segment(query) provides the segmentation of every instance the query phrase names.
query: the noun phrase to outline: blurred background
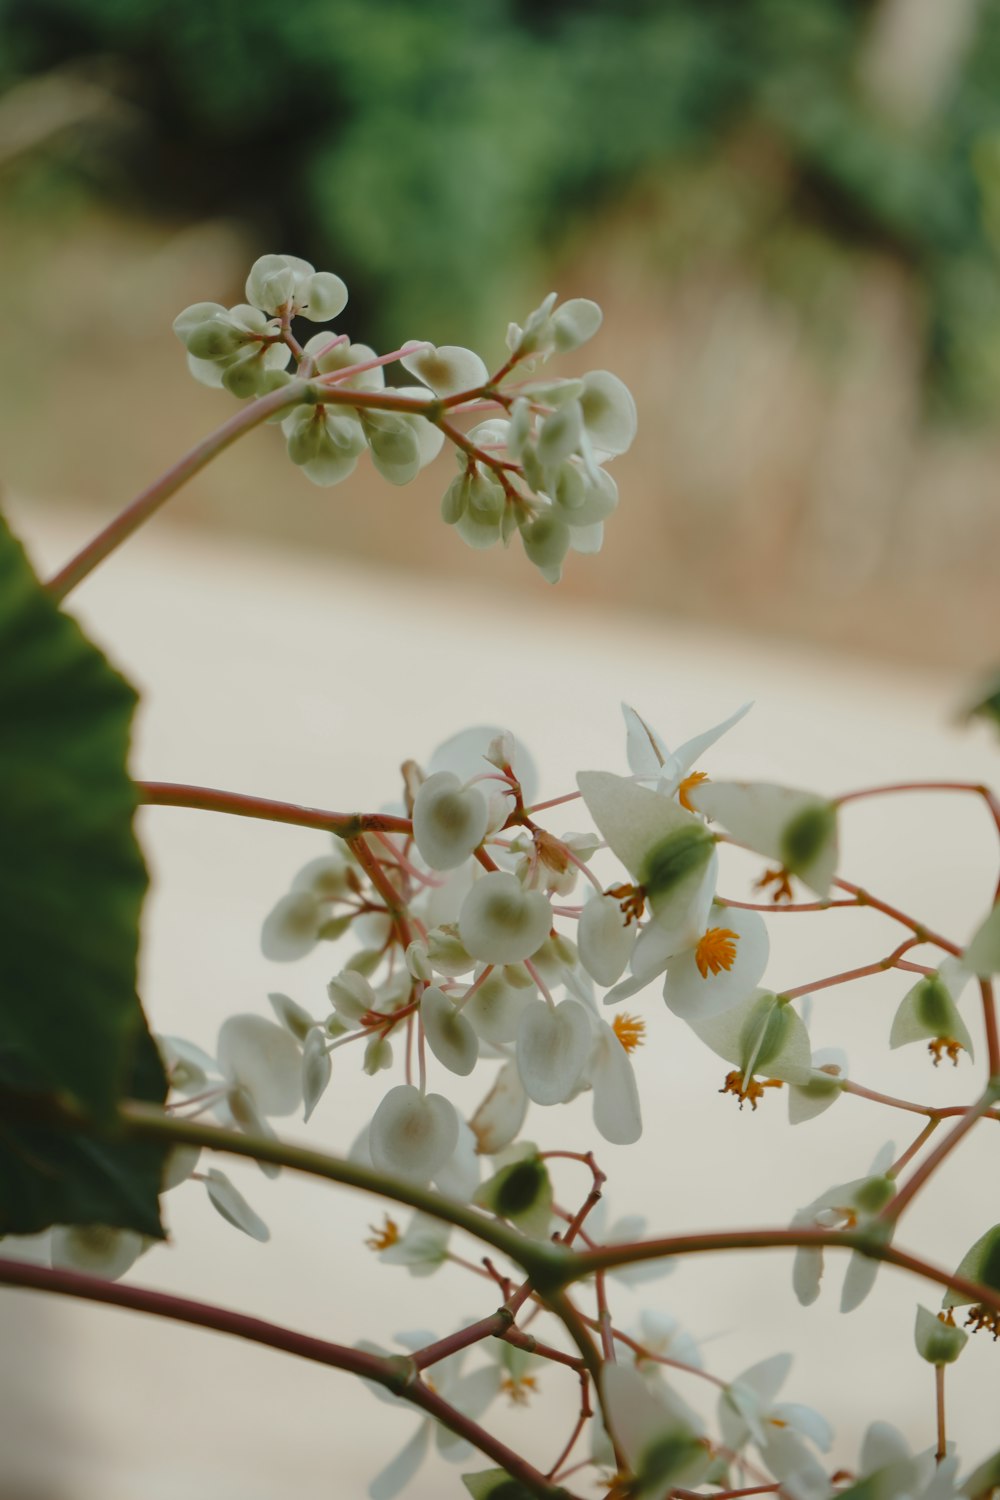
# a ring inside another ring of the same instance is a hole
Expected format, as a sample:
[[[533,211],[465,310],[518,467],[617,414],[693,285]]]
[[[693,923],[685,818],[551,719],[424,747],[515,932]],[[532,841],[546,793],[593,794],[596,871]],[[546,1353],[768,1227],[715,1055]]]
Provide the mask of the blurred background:
[[[340,326],[380,349],[414,337],[469,344],[497,359],[505,330],[552,288],[601,301],[607,323],[585,360],[620,373],[639,399],[640,441],[614,471],[627,500],[610,526],[602,560],[573,559],[562,591],[586,601],[705,620],[968,670],[992,658],[1000,615],[995,569],[1000,531],[996,473],[1000,456],[1000,3],[996,0],[666,0],[378,0],[3,0],[0,4],[0,274],[11,372],[0,417],[3,483],[20,496],[94,502],[111,511],[232,410],[232,397],[195,387],[168,325],[193,300],[237,301],[250,260],[271,249],[297,253],[345,277],[353,298]],[[273,430],[254,434],[172,504],[173,515],[199,527],[241,527],[281,543],[536,594],[544,588],[521,558],[472,554],[436,520],[448,462],[399,493],[364,472],[341,490],[318,491],[290,470]]]
[[[607,321],[581,362],[618,372],[637,394],[640,437],[613,469],[623,495],[600,558],[572,557],[556,592],[519,555],[472,552],[437,519],[448,460],[399,491],[360,468],[342,488],[318,490],[291,467],[273,428],[230,450],[72,598],[72,608],[142,690],[135,772],[329,806],[376,808],[399,794],[398,767],[473,721],[510,725],[536,753],[545,797],[566,793],[578,765],[626,771],[618,699],[632,701],[673,747],[753,697],[757,708],[707,760],[709,774],[755,776],[832,791],[910,776],[995,777],[996,738],[950,722],[975,675],[998,657],[1000,512],[1000,0],[163,0],[0,0],[0,282],[8,362],[0,420],[0,501],[44,574],[234,408],[232,397],[194,384],[169,323],[191,301],[240,301],[248,264],[264,251],[294,252],[344,276],[352,292],[342,329],[384,350],[412,337],[474,345],[490,361],[502,357],[504,331],[551,290],[598,299]],[[356,1495],[417,1424],[322,1370],[123,1314],[0,1292],[0,1498],[11,1500],[239,1500]],[[752,1117],[718,1094],[720,1068],[650,994],[638,1002],[651,1031],[637,1064],[648,1129],[634,1153],[599,1148],[613,1173],[612,1216],[641,1205],[655,1230],[785,1221],[826,1187],[861,1175],[895,1122],[852,1099],[790,1137],[780,1094]],[[233,1232],[190,1185],[167,1204],[174,1244],[149,1251],[131,1277],[350,1341],[483,1314],[474,1284],[443,1277],[417,1284],[361,1249],[378,1204],[227,1166],[275,1234],[268,1250]],[[143,949],[142,995],[154,1025],[212,1050],[220,1021],[280,990],[317,1012],[334,962],[326,948],[298,967],[260,957],[259,922],[323,839],[299,829],[148,808],[139,828],[154,876]],[[932,1382],[910,1347],[916,1283],[886,1274],[861,1315],[839,1317],[839,1264],[815,1309],[793,1302],[786,1255],[685,1263],[661,1294],[726,1378],[781,1347],[797,1351],[787,1397],[826,1408],[839,1425],[833,1463],[852,1463],[873,1403],[920,1448],[932,1440]],[[845,831],[844,871],[964,942],[994,888],[995,839],[973,798],[893,799],[862,807]],[[870,1086],[947,1102],[971,1096],[975,1070],[935,1070],[885,1046],[901,976],[876,976],[814,1008],[815,1043],[847,1043],[854,1077]],[[915,1206],[906,1241],[950,1266],[996,1213],[978,1187],[996,1178],[991,1140],[976,1132],[951,1175]],[[895,940],[869,911],[774,924],[773,984],[796,984],[881,956]],[[996,1440],[996,1350],[976,1339],[957,1373],[951,1427],[970,1468]],[[508,1439],[542,1456],[574,1418],[576,1391],[545,1372],[543,1401],[499,1417]],[[304,1140],[344,1151],[372,1109],[372,1080],[343,1068]],[[584,1101],[530,1117],[543,1147],[591,1130]],[[458,1492],[457,1478],[429,1465],[409,1492],[413,1500]],[[747,899],[750,873],[737,870],[727,894]]]

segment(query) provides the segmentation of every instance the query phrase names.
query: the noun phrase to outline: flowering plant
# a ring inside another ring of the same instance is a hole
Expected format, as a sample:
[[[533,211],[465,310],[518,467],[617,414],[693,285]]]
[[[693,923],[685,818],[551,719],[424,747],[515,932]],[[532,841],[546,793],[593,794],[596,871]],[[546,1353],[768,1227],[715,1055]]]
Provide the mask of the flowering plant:
[[[976,1125],[1000,1119],[1000,1046],[992,982],[1000,967],[1000,907],[993,892],[956,939],[845,877],[839,847],[843,808],[879,796],[936,790],[975,798],[1000,832],[1000,801],[982,784],[906,782],[830,795],[763,782],[709,779],[703,765],[749,704],[672,750],[631,706],[624,709],[627,772],[580,768],[573,788],[540,801],[530,751],[505,727],[470,728],[402,768],[397,804],[372,813],[340,813],[171,783],[130,782],[125,767],[133,694],[60,607],[73,588],[217,452],[258,423],[280,421],[291,461],[320,486],[344,481],[365,453],[390,483],[407,483],[449,443],[459,463],[442,501],[442,517],[473,548],[518,538],[545,578],[557,581],[568,551],[596,552],[618,496],[605,465],[632,443],[636,412],[626,387],[607,371],[557,378],[542,367],[597,334],[601,313],[591,301],[549,299],[507,334],[507,358],[493,374],[474,351],[413,341],[385,356],[330,330],[299,341],[300,322],[337,319],[348,299],[342,281],[292,256],[265,256],[250,270],[244,305],[194,304],[174,323],[195,377],[246,402],[236,415],[144,493],[43,587],[6,528],[0,536],[0,695],[6,723],[0,1085],[0,1282],[120,1305],[259,1341],[360,1377],[380,1398],[423,1414],[413,1437],[371,1480],[374,1500],[404,1491],[433,1441],[477,1500],[581,1495],[597,1485],[616,1498],[778,1493],[791,1498],[985,1495],[1000,1486],[1000,1452],[961,1462],[946,1434],[945,1375],[969,1341],[953,1310],[964,1306],[972,1329],[1000,1332],[1000,1225],[989,1226],[944,1269],[897,1243],[899,1221]],[[445,1333],[400,1336],[401,1349],[334,1343],[122,1280],[163,1235],[162,1195],[191,1183],[237,1232],[267,1241],[265,1187],[249,1201],[217,1163],[229,1155],[359,1188],[390,1205],[368,1248],[412,1276],[469,1276],[500,1307]],[[863,1174],[821,1191],[777,1226],[648,1236],[639,1217],[604,1223],[602,1146],[633,1147],[644,1129],[634,1058],[646,1035],[654,985],[676,1030],[719,1058],[721,1090],[748,1120],[784,1089],[791,1124],[805,1124],[852,1095],[922,1123],[905,1149],[883,1145]],[[875,1417],[850,1468],[833,1467],[829,1420],[803,1403],[778,1399],[792,1360],[778,1351],[736,1375],[710,1372],[696,1340],[656,1298],[629,1332],[618,1313],[616,1280],[648,1281],[683,1256],[767,1247],[794,1251],[793,1292],[807,1306],[818,1297],[826,1252],[849,1251],[840,1305],[848,1313],[863,1304],[883,1263],[921,1277],[941,1309],[915,1308],[915,1353],[934,1368],[928,1450],[914,1455],[898,1431]],[[331,954],[326,991],[228,1017],[215,1040],[150,1034],[133,986],[145,869],[130,826],[136,804],[188,807],[311,827],[325,842],[262,918],[264,957],[290,967],[319,948]],[[925,1104],[880,1092],[852,1077],[844,1051],[812,1048],[810,998],[885,972],[902,977],[887,1048],[923,1045],[933,1066],[983,1054],[985,1078],[965,1104]],[[794,986],[768,988],[771,926],[791,914],[875,913],[899,940],[871,961]],[[531,1400],[546,1366],[578,1386],[578,1416],[547,1452],[525,1456],[489,1425],[494,1402]],[[271,1121],[320,1116],[333,1079],[355,1057],[370,1080],[367,1121],[334,1155],[287,1142]],[[594,1135],[552,1148],[537,1145],[538,1113],[588,1102]],[[698,1385],[718,1393],[711,1416],[693,1402]],[[415,384],[385,384],[393,363]],[[742,868],[755,885],[733,895]]]

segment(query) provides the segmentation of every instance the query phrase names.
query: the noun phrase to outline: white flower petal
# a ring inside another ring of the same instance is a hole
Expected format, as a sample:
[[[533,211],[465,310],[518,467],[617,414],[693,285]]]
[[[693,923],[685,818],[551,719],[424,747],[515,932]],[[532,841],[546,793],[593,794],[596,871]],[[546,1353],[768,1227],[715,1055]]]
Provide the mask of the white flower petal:
[[[470,999],[463,1004],[462,1014],[484,1040],[495,1044],[513,1041],[516,1037],[520,1018],[526,1007],[535,1002],[531,988],[516,988],[507,981],[502,969],[495,969],[479,984]]]
[[[1000,971],[1000,904],[997,904],[976,930],[963,956],[962,962],[972,973],[982,978],[988,978]]]
[[[721,968],[714,974],[708,966],[703,976],[697,964],[697,948],[688,948],[667,960],[663,996],[669,1010],[683,1018],[716,1015],[743,1001],[758,985],[765,971],[769,955],[769,939],[767,929],[759,913],[714,903],[708,913],[708,927],[729,930],[736,935],[734,959],[729,969]]]
[[[313,1027],[306,1037],[302,1058],[303,1082],[304,1120],[308,1121],[329,1084],[332,1073],[332,1063],[326,1047],[326,1039],[323,1028]]]
[[[415,1086],[404,1084],[390,1089],[379,1105],[372,1119],[369,1136],[369,1148],[374,1168],[425,1183],[446,1163],[453,1153],[458,1139],[458,1118],[450,1101],[438,1094],[421,1095]]]
[[[482,725],[459,731],[436,748],[426,765],[430,774],[447,769],[464,781],[489,769],[488,756],[492,744],[498,736],[505,735],[513,742],[515,752],[511,767],[521,786],[525,803],[530,804],[537,797],[538,775],[533,759],[522,742],[505,730],[495,725]]]
[[[443,1166],[434,1173],[433,1182],[441,1193],[463,1202],[469,1202],[479,1185],[481,1177],[481,1169],[476,1136],[468,1124],[460,1118],[458,1122],[458,1139],[453,1153]]]
[[[661,738],[629,704],[621,703],[626,729],[626,750],[629,767],[633,775],[648,780],[658,781],[667,762],[671,760],[670,754]]]
[[[463,787],[456,775],[443,770],[428,777],[419,788],[414,800],[413,831],[415,841],[423,859],[434,870],[452,870],[465,863],[482,841],[489,823],[489,803],[478,787]]]
[[[294,1039],[284,1028],[275,1023],[251,1014],[240,1014],[227,1019],[220,1029],[217,1052],[220,1070],[231,1087],[248,1095],[256,1111],[265,1116],[286,1116],[297,1110],[302,1099],[302,1055]]]
[[[544,943],[552,924],[552,912],[548,901],[542,892],[525,890],[513,875],[498,870],[488,874],[476,882],[463,903],[459,919],[459,933],[466,949],[476,957],[488,963],[511,964],[530,957]]]
[[[498,1153],[515,1140],[523,1124],[528,1109],[528,1097],[521,1082],[516,1062],[512,1058],[503,1065],[492,1088],[478,1108],[469,1123],[477,1141],[479,1154],[492,1155]]]
[[[69,1270],[113,1280],[117,1279],[130,1269],[145,1248],[143,1236],[131,1230],[98,1225],[76,1225],[72,1226],[55,1226],[51,1232],[50,1249],[51,1263],[54,1268]]]
[[[368,1485],[368,1493],[372,1500],[393,1500],[406,1489],[423,1462],[431,1440],[432,1424],[429,1420],[423,1420],[403,1448],[375,1477]]]
[[[431,986],[424,991],[420,1004],[420,1017],[430,1050],[442,1065],[459,1076],[466,1076],[473,1071],[479,1055],[479,1044],[477,1035],[471,1024],[439,988]]]
[[[270,1239],[270,1232],[267,1226],[251,1207],[226,1175],[211,1167],[205,1174],[205,1186],[210,1201],[223,1218],[258,1242],[265,1243]]]
[[[527,1008],[519,1023],[516,1050],[517,1065],[524,1090],[529,1098],[540,1105],[554,1105],[566,1101],[577,1087],[591,1048],[592,1024],[588,1013],[579,1002],[568,998],[553,1008],[540,1001]]]
[[[709,782],[692,789],[690,799],[700,812],[717,821],[737,840],[767,858],[776,860],[823,898],[827,897],[835,869],[838,854],[836,810],[832,803],[812,793],[765,783]]]
[[[321,921],[321,900],[312,890],[296,890],[281,898],[266,918],[261,933],[261,948],[265,957],[273,961],[284,962],[294,961],[308,955],[316,945]]]
[[[595,895],[585,905],[578,921],[577,942],[580,962],[595,981],[605,987],[615,984],[626,968],[636,940],[636,926],[627,923],[620,904],[614,897]]]
[[[580,399],[586,430],[595,448],[603,453],[615,455],[625,452],[630,446],[635,436],[637,425],[635,402],[627,388],[619,378],[606,371],[591,371],[583,377],[584,390]]]
[[[686,776],[701,756],[749,712],[754,703],[750,701],[744,704],[726,719],[716,726],[693,737],[677,748],[673,753],[673,758],[679,769],[679,780]]]
[[[595,1125],[605,1140],[617,1145],[631,1145],[642,1135],[642,1120],[639,1096],[632,1065],[627,1053],[612,1028],[599,1021],[588,1067],[593,1095],[593,1116]]]
[[[400,362],[404,368],[440,396],[444,397],[483,386],[489,379],[487,367],[479,355],[462,346],[438,346],[422,344],[403,356]]]
[[[873,1288],[878,1273],[880,1262],[876,1259],[853,1252],[849,1259],[842,1290],[840,1309],[845,1313],[854,1310],[865,1300]]]
[[[800,1246],[795,1251],[793,1263],[793,1287],[796,1297],[802,1305],[808,1306],[815,1302],[819,1295],[824,1267],[823,1250]]]

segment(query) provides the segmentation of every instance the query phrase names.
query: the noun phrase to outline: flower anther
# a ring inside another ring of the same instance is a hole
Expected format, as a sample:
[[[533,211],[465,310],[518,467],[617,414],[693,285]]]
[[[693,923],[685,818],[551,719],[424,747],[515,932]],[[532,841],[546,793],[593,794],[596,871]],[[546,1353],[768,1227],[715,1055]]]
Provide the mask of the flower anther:
[[[691,812],[699,811],[690,800],[689,793],[697,786],[708,780],[707,773],[695,771],[684,777],[680,782],[677,788],[677,798],[682,807]]]
[[[763,1097],[765,1088],[780,1088],[783,1081],[776,1079],[759,1080],[752,1076],[746,1080],[741,1070],[732,1070],[726,1076],[723,1087],[719,1092],[725,1094],[730,1093],[738,1098],[741,1110],[744,1103],[749,1101],[754,1112],[757,1108],[759,1100]]]
[[[699,941],[695,951],[695,961],[702,979],[708,979],[709,972],[714,976],[723,970],[730,970],[736,958],[736,947],[740,936],[729,928],[713,927],[707,930]]]
[[[527,1375],[515,1376],[511,1374],[506,1374],[501,1381],[500,1388],[501,1392],[507,1396],[511,1405],[520,1406],[526,1406],[529,1402],[532,1394],[536,1393],[538,1389],[538,1382],[535,1376]]]
[[[991,1334],[995,1343],[1000,1337],[1000,1313],[988,1308],[980,1303],[971,1307],[966,1318],[966,1326],[971,1328],[973,1332],[979,1332],[984,1328]]]
[[[381,1229],[375,1225],[369,1225],[371,1236],[365,1240],[365,1246],[376,1252],[381,1252],[386,1250],[397,1243],[400,1238],[399,1227],[395,1220],[386,1214]]]
[[[956,1068],[959,1060],[958,1053],[964,1049],[962,1043],[952,1038],[946,1037],[937,1037],[928,1042],[928,1050],[936,1068],[941,1063],[943,1055],[947,1056]]]
[[[779,868],[765,870],[761,877],[754,884],[753,890],[763,891],[774,885],[774,889],[770,893],[770,899],[775,905],[793,900],[793,891],[791,886],[789,872],[780,866]]]
[[[622,912],[625,917],[627,926],[641,917],[645,906],[645,892],[642,886],[627,884],[621,884],[607,888],[605,894],[612,897],[619,902]]]
[[[626,1052],[630,1054],[644,1043],[646,1025],[644,1019],[623,1012],[616,1015],[611,1024],[616,1037]]]

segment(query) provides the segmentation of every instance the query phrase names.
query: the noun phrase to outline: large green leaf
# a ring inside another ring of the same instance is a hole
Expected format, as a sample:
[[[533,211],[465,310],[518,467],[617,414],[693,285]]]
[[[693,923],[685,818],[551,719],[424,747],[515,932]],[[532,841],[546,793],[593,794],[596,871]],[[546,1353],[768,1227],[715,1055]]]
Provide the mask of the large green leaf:
[[[15,1125],[17,1099],[52,1098],[92,1119],[97,1127],[111,1126],[119,1100],[129,1094],[162,1101],[166,1089],[162,1067],[154,1056],[135,987],[139,916],[148,876],[131,826],[137,798],[125,766],[136,693],[41,588],[16,540],[0,519],[0,1115],[0,1233],[38,1227],[38,1222],[109,1222],[155,1232],[159,1153],[118,1142],[98,1144],[98,1137],[53,1135],[38,1125]]]

